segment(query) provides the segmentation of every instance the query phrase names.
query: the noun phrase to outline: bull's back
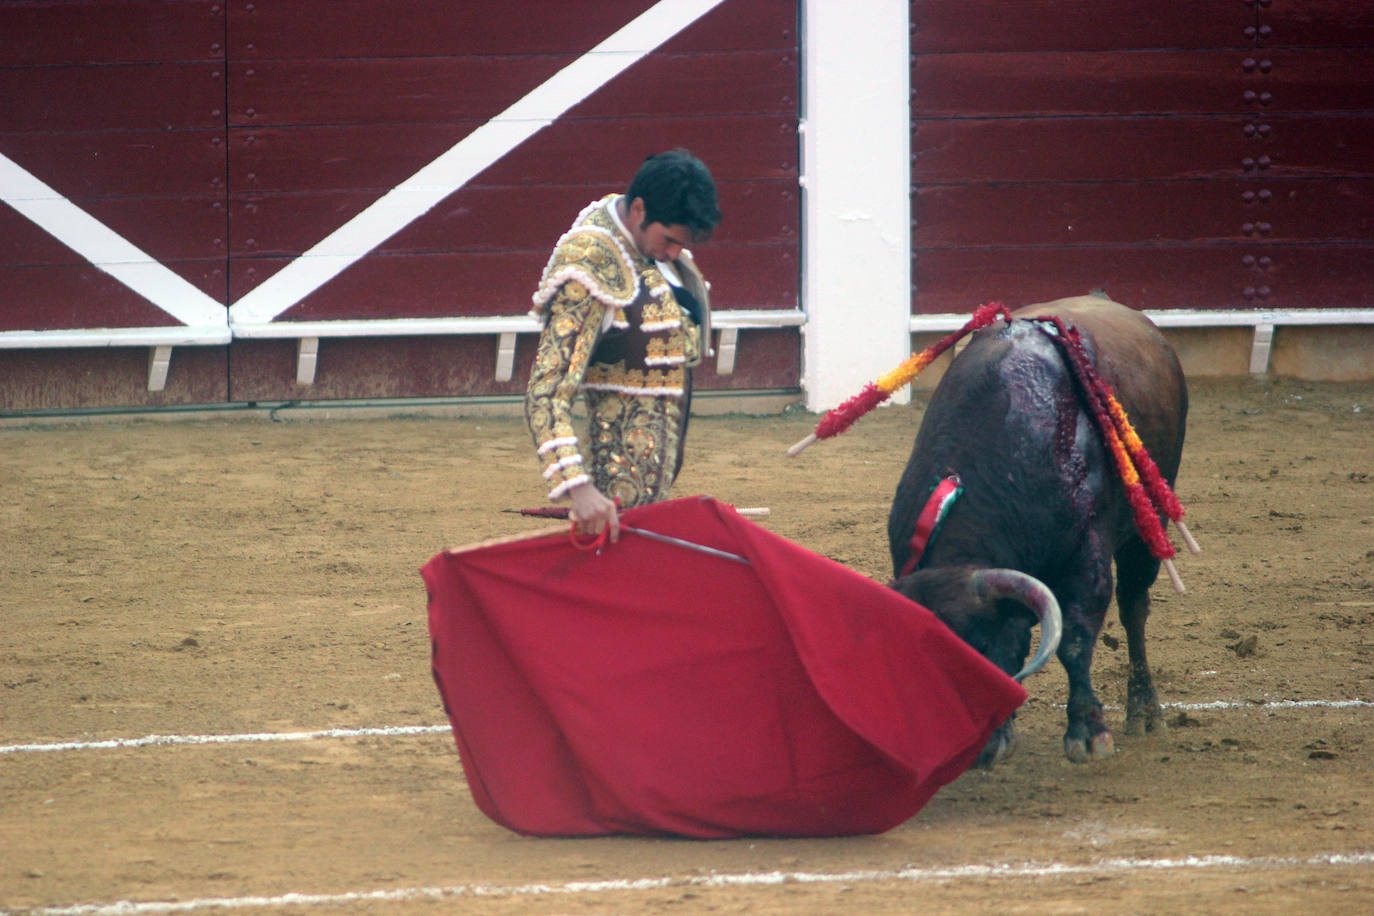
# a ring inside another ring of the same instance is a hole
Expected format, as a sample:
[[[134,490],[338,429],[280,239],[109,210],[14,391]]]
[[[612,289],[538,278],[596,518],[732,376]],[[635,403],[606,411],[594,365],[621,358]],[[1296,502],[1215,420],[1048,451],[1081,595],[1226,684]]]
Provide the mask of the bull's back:
[[[1023,307],[1012,312],[1014,318],[1057,316],[1086,335],[1092,341],[1098,374],[1109,384],[1161,469],[1171,481],[1177,471],[1186,424],[1187,396],[1185,379],[1177,355],[1157,327],[1144,314],[1101,296],[1094,295],[1073,297]]]
[[[1064,446],[1058,436],[1073,430],[1094,437],[1070,370],[1049,337],[1024,323],[980,331],[951,365],[931,397],[911,457],[899,483],[888,523],[895,570],[906,560],[908,540],[932,481],[955,469],[986,498],[967,492],[963,516],[972,527],[961,536],[947,525],[943,553],[972,554],[981,549],[997,552],[996,542],[1006,537],[1049,544],[1071,527],[1076,501],[1071,492],[1086,483],[1068,460],[1061,465],[1048,459]],[[1175,353],[1154,324],[1145,315],[1100,296],[1080,296],[1027,306],[1012,312],[1014,319],[1055,316],[1082,333],[1100,377],[1111,387],[1165,478],[1173,481],[1181,453],[1187,400],[1183,375]],[[1089,466],[1098,467],[1106,459],[1099,444],[1082,443]],[[1003,518],[1010,507],[1037,506],[1034,517]],[[1090,474],[1099,482],[1106,467]],[[1064,494],[1057,502],[1049,497],[1053,493]]]

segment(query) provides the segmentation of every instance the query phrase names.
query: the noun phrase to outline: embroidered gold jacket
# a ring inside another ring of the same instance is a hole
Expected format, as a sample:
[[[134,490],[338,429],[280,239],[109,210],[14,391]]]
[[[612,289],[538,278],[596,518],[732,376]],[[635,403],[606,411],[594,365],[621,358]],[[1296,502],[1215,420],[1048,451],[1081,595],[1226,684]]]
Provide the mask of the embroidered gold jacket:
[[[527,390],[526,413],[553,500],[563,495],[569,487],[588,479],[579,438],[572,422],[572,409],[577,392],[609,392],[638,397],[682,398],[687,370],[700,363],[710,338],[708,285],[686,250],[674,264],[680,284],[700,306],[700,322],[694,321],[658,264],[640,253],[613,210],[622,195],[614,194],[589,204],[557,243],[533,298],[533,313],[544,325]]]

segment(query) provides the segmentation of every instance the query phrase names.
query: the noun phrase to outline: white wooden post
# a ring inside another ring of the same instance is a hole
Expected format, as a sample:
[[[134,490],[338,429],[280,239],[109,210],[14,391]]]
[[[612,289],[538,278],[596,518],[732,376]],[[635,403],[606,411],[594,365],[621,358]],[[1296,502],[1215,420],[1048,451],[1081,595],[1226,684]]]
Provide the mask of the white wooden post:
[[[819,0],[804,0],[804,96],[802,135],[803,209],[803,305],[805,310],[803,383],[808,410],[821,411],[834,407],[910,356],[910,137],[909,16],[907,0],[867,0],[858,4]],[[905,404],[910,398],[905,388],[892,401]]]
[[[319,337],[298,337],[298,350],[296,384],[302,386],[309,386],[314,384],[317,369],[319,348]]]
[[[151,348],[148,384],[148,390],[153,392],[164,391],[169,370],[172,350],[172,345],[159,345]]]

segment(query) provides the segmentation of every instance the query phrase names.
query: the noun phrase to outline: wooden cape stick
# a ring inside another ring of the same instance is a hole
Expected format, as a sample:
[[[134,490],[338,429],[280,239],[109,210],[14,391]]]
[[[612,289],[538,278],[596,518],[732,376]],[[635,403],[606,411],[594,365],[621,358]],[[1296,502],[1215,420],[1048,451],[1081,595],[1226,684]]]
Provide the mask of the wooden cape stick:
[[[569,532],[569,526],[566,522],[551,526],[547,526],[531,531],[522,533],[496,537],[450,548],[446,552],[450,554],[455,554],[483,548],[532,539],[554,536],[566,536]]]

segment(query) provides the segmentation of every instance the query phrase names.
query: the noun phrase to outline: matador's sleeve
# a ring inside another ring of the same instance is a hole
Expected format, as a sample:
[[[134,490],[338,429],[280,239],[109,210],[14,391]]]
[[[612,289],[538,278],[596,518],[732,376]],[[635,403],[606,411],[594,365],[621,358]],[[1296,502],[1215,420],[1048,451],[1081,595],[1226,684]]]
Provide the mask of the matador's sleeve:
[[[540,286],[533,297],[536,313],[544,323],[526,394],[526,415],[552,499],[559,499],[571,487],[588,479],[572,418],[572,408],[600,335],[611,319],[623,321],[623,308],[637,296],[638,281],[630,258],[622,243],[607,230],[586,225],[574,228],[560,240],[544,272]]]
[[[548,302],[548,317],[540,338],[526,394],[526,415],[546,481],[550,487],[549,499],[561,498],[570,487],[590,479],[582,465],[583,460],[572,416],[574,402],[599,337],[607,306],[589,293],[587,286],[576,280],[568,280]]]

